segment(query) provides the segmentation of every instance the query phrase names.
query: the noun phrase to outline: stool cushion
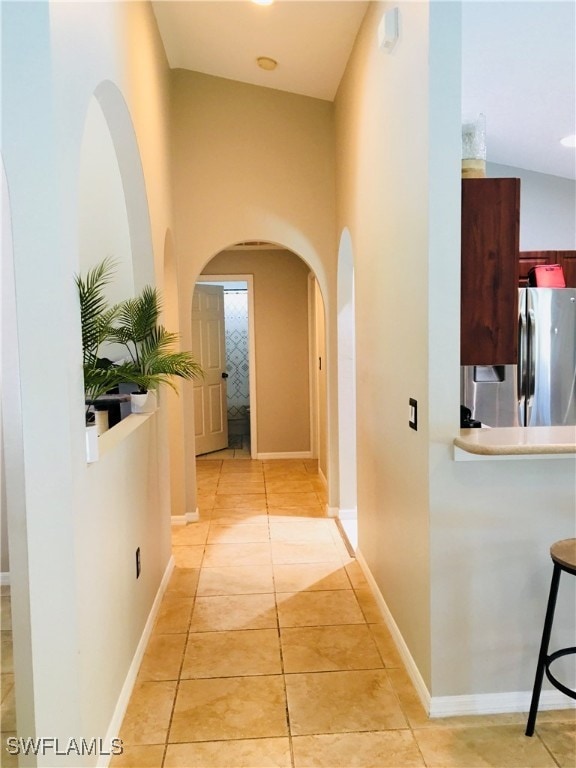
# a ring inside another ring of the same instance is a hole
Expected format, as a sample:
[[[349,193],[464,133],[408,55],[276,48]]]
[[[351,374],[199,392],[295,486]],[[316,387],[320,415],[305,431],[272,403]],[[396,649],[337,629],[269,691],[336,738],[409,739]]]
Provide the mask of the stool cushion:
[[[560,565],[572,570],[576,569],[576,538],[572,538],[559,541],[553,544],[550,549],[550,552],[552,560]]]

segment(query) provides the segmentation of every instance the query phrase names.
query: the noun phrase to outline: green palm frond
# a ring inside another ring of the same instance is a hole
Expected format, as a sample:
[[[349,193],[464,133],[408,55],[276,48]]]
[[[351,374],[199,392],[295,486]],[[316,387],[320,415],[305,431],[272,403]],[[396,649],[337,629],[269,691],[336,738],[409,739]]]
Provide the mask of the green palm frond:
[[[104,288],[111,282],[117,263],[108,257],[87,273],[86,277],[75,276],[79,296],[82,330],[83,364],[86,401],[90,403],[105,393],[123,383],[132,383],[144,391],[164,383],[176,389],[173,380],[175,376],[189,380],[203,376],[203,370],[190,352],[175,351],[180,335],[170,332],[158,322],[161,309],[161,303],[158,291],[150,286],[145,287],[138,297],[128,299],[117,305],[109,307]],[[107,342],[121,344],[128,352],[127,361],[119,365],[106,364],[99,355],[101,345]]]
[[[105,292],[105,286],[110,283],[115,270],[116,263],[113,259],[107,258],[88,272],[85,278],[78,274],[75,278],[79,298],[81,321],[83,357],[84,364],[94,364],[98,356],[99,347],[108,337],[119,308],[117,306],[109,307]]]
[[[169,331],[158,322],[161,306],[158,290],[147,285],[139,295],[122,303],[116,317],[116,322],[110,339],[122,345],[127,349],[131,362],[128,366],[132,373],[132,381],[142,389],[148,389],[164,382],[176,390],[172,377],[176,376],[189,380],[203,375],[202,369],[190,352],[173,351],[179,340],[179,335]]]

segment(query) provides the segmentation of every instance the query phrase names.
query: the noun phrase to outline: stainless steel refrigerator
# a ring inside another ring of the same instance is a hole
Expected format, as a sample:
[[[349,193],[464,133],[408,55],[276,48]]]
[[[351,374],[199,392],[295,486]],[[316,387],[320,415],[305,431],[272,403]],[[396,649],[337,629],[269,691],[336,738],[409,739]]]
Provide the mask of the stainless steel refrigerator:
[[[575,425],[576,418],[576,289],[566,288],[527,288],[520,291],[520,323],[518,377],[519,423],[523,426]]]
[[[518,366],[467,366],[462,368],[462,403],[472,410],[473,418],[490,427],[576,425],[576,288],[526,288],[519,291],[519,349]]]

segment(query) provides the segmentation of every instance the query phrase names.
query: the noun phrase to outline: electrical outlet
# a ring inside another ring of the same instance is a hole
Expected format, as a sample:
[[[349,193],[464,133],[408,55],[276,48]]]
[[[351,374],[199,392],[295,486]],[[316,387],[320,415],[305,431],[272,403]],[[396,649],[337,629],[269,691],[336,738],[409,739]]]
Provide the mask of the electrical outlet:
[[[140,575],[141,571],[141,561],[140,550],[139,546],[136,550],[136,578],[138,579]]]
[[[409,427],[417,431],[417,401],[413,398],[409,398],[409,405],[410,409],[409,414]]]

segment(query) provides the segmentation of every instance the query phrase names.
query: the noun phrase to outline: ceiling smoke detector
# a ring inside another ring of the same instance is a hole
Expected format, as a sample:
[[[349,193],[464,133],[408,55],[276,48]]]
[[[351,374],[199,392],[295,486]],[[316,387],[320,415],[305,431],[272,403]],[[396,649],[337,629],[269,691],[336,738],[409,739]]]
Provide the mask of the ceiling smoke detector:
[[[260,68],[267,71],[271,71],[275,69],[278,65],[277,61],[269,57],[262,56],[257,58],[257,63]]]

